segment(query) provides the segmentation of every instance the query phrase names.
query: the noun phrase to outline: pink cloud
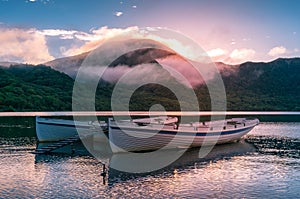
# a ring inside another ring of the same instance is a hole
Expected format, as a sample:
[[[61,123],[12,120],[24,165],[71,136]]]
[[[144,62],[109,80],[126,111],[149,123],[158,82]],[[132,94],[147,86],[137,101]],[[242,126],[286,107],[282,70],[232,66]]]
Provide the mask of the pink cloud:
[[[137,30],[138,30],[138,27],[134,26],[123,29],[121,28],[109,28],[105,26],[98,29],[91,30],[91,32],[89,33],[76,33],[75,36],[78,39],[85,42],[83,45],[79,46],[74,46],[67,50],[63,52],[64,57],[65,56],[71,56],[79,54],[93,50],[98,47],[101,43],[107,39],[112,38],[118,35],[125,34],[132,31]]]
[[[32,64],[37,64],[52,60],[54,57],[50,55],[46,42],[45,36],[41,34],[35,29],[30,29],[24,30],[26,29],[10,28],[0,28],[0,59],[3,61],[7,61],[24,62]]]
[[[207,52],[208,56],[214,61],[217,62],[219,61],[223,61],[228,55],[227,56],[228,52],[225,50],[220,48],[214,48],[216,49],[212,49],[208,51]]]
[[[273,48],[268,52],[268,55],[274,57],[282,55],[286,53],[287,51],[288,50],[284,47],[282,46],[278,46]]]
[[[230,62],[232,64],[236,64],[251,60],[254,56],[256,53],[256,51],[252,49],[243,48],[241,49],[234,49],[229,56]]]

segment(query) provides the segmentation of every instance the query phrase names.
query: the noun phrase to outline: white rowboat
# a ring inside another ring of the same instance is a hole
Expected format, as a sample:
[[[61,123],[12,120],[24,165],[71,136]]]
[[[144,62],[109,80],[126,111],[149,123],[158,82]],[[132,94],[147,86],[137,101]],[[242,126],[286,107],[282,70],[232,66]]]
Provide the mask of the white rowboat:
[[[102,122],[99,123],[98,121],[94,122],[88,121],[77,121],[60,119],[46,118],[42,118],[37,116],[36,119],[36,132],[39,142],[49,142],[63,140],[70,137],[74,137],[74,136],[78,135],[77,131],[83,132],[86,131],[98,131],[96,130],[102,127],[106,127],[107,125],[106,123]]]
[[[159,149],[182,148],[198,147],[204,145],[210,145],[226,143],[240,140],[242,136],[246,134],[259,124],[259,119],[234,118],[221,121],[201,122],[197,122],[185,124],[177,124],[177,117],[158,117],[156,121],[155,118],[150,119],[130,120],[125,120],[115,121],[110,117],[108,122],[109,132],[109,140],[113,153],[137,151],[150,151]],[[160,120],[164,118],[164,122]],[[172,122],[165,122],[167,121],[174,121]]]

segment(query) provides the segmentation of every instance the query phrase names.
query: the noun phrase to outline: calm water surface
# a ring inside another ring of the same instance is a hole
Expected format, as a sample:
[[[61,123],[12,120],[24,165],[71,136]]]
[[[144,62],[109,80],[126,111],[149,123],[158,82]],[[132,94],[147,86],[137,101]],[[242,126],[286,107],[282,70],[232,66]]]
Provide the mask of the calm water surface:
[[[192,149],[171,165],[158,171],[145,174],[130,174],[111,169],[105,179],[107,184],[103,185],[103,179],[100,175],[102,171],[102,166],[95,158],[89,155],[81,144],[67,147],[52,155],[35,155],[30,153],[36,148],[36,139],[32,136],[34,129],[27,125],[18,127],[0,126],[0,198],[136,198],[270,198],[299,198],[300,190],[300,123],[262,123],[249,134],[247,139],[237,143],[216,146],[212,152],[205,158],[199,159],[198,154],[199,149]],[[108,164],[110,161],[118,162],[118,155],[104,157],[102,161]],[[26,133],[26,137],[22,137],[22,132]],[[72,148],[75,153],[71,154]]]

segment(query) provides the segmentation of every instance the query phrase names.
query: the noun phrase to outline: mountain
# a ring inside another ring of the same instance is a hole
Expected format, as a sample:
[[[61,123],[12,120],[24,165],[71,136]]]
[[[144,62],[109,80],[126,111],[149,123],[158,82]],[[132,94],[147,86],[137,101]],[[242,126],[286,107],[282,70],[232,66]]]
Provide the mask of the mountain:
[[[249,62],[244,63],[239,66],[236,71],[228,76],[222,76],[226,90],[228,102],[228,108],[231,110],[262,110],[300,111],[300,58],[281,58],[271,62],[265,63],[261,62],[257,63]]]
[[[238,65],[229,65],[222,63],[215,63],[220,71],[225,86],[227,98],[227,110],[233,110],[256,111],[300,111],[300,58],[291,58],[287,59],[282,58],[269,62],[248,62]],[[72,92],[76,70],[74,70],[86,55],[81,55],[76,57],[66,58],[52,61],[52,68],[44,65],[35,66],[31,65],[21,64],[8,67],[0,67],[0,111],[64,111],[71,110],[72,104]],[[140,87],[132,94],[130,101],[130,110],[148,110],[152,105],[161,104],[168,110],[179,110],[179,105],[176,97],[173,92],[163,86],[155,84],[150,84]],[[127,64],[129,68],[142,67],[137,71],[145,72],[144,68],[153,65],[160,67],[159,63],[154,60],[163,59],[170,57],[174,58],[174,54],[169,52],[162,52],[156,53],[151,49],[146,49],[142,52],[149,57],[138,61],[121,56],[120,59],[109,66],[113,71],[121,69]],[[114,82],[102,81],[97,88],[95,104],[97,110],[110,110],[110,100],[115,84]],[[201,110],[210,110],[210,99],[207,88],[204,84],[199,84],[190,89],[194,89],[199,101]],[[151,68],[145,75],[150,77],[158,73]],[[64,74],[65,71],[72,72],[73,76]],[[192,103],[187,98],[185,102],[187,104]],[[139,64],[144,61],[146,64]]]
[[[78,70],[84,60],[89,53],[90,52],[88,52],[77,55],[63,58],[60,58],[53,60],[49,62],[44,63],[43,65],[49,66],[56,70],[64,73],[69,75],[70,77],[75,78]]]
[[[160,43],[153,40],[147,39],[142,40],[132,39],[133,40],[123,41],[121,46],[117,46],[121,44],[117,42],[112,42],[108,45],[103,45],[99,51],[95,50],[91,52],[87,52],[77,55],[63,58],[59,58],[43,64],[51,67],[56,70],[63,72],[71,77],[75,79],[78,70],[86,58],[93,56],[95,56],[90,59],[95,59],[100,60],[104,62],[112,56],[117,53],[122,52],[121,50],[125,49],[129,49],[136,46],[137,50],[123,54],[119,57],[116,58],[113,62],[109,63],[109,67],[115,67],[119,65],[124,65],[132,67],[140,64],[153,63],[157,63],[155,59],[166,57],[170,55],[174,55],[174,53],[169,51],[160,49],[163,48]],[[143,48],[139,49],[140,45],[142,44],[146,44],[147,48]],[[99,55],[98,51],[102,52]]]
[[[154,60],[156,59],[166,57],[170,55],[174,55],[173,53],[166,51],[158,49],[148,48],[144,49],[141,49],[136,51],[132,53],[128,53],[121,56],[112,62],[109,66],[111,67],[115,67],[119,65],[126,65],[131,67],[134,66],[141,64],[150,63],[158,63]],[[78,70],[87,56],[88,56],[90,52],[86,52],[78,55],[62,58],[59,58],[43,64],[51,67],[54,69],[64,73],[75,79]]]
[[[159,63],[155,60],[165,58],[169,56],[179,56],[174,53],[166,50],[151,48],[143,48],[145,49],[141,49],[128,53],[124,54],[112,62],[109,66],[112,67],[116,67],[120,65],[125,65],[131,67],[133,67],[142,64],[153,63],[157,64]]]
[[[269,62],[248,62],[237,65],[230,65],[219,62],[215,63],[220,72],[225,86],[227,98],[227,106],[228,110],[247,110],[268,111],[266,110],[296,111],[300,111],[300,103],[298,99],[300,98],[300,58],[282,58]],[[132,57],[136,57],[136,59],[129,58],[124,55],[110,65],[111,66],[115,67],[119,65],[128,65],[132,67],[142,63],[155,63],[155,58],[162,59],[172,56],[177,56],[172,53],[168,53],[156,52],[152,49],[141,51],[136,51]],[[142,99],[146,98],[151,99],[155,98],[156,103],[159,95],[166,99],[166,93],[170,93],[155,86],[152,85],[138,90],[144,94],[139,97],[138,93],[136,93],[131,101],[140,102],[135,104],[137,110],[149,107],[151,103]],[[199,100],[201,97],[201,110],[206,110],[210,109],[210,100],[207,89],[202,84],[194,88]],[[113,87],[112,85],[110,91],[105,92],[112,92]],[[174,96],[170,101],[175,101]],[[146,52],[147,56],[143,56]],[[153,96],[155,92],[157,96]],[[72,56],[70,59],[75,59]],[[68,60],[69,58],[64,58]],[[174,108],[174,106],[169,107]]]
[[[8,67],[13,65],[17,65],[21,63],[13,62],[0,62],[0,66],[4,67]]]

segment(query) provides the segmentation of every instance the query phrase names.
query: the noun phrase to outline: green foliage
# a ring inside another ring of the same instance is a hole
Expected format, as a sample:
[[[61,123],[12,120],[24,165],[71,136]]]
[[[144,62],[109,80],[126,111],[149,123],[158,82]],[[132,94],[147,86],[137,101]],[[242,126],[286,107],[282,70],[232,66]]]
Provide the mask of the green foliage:
[[[267,63],[254,63],[248,62],[241,65],[238,70],[237,73],[223,78],[226,90],[227,96],[228,110],[274,111],[300,111],[299,107],[300,103],[300,58],[294,58],[292,59],[280,59]]]
[[[8,68],[0,68],[0,111],[58,111],[71,110],[71,102],[73,82],[71,78],[64,74],[42,65],[37,66],[27,65],[21,65],[17,66],[12,66]]]
[[[260,111],[300,111],[300,59],[279,59],[269,63],[254,63],[248,62],[243,64],[233,73],[222,76],[226,90],[227,100],[227,110]],[[6,68],[0,68],[0,111],[70,111],[72,108],[72,93],[74,80],[65,74],[54,70],[46,66],[19,65]],[[129,106],[130,110],[147,110],[156,104],[162,104],[167,111],[180,110],[180,106],[175,94],[165,87],[153,84],[148,84],[136,90],[131,97]],[[111,96],[115,86],[106,82],[100,82],[97,89],[95,99],[87,99],[95,102],[96,110],[103,111],[111,110]],[[207,87],[204,85],[200,85],[194,89],[198,100],[200,110],[210,110],[211,105],[211,101]],[[191,99],[185,98],[182,104],[190,110],[195,110],[196,106]]]

